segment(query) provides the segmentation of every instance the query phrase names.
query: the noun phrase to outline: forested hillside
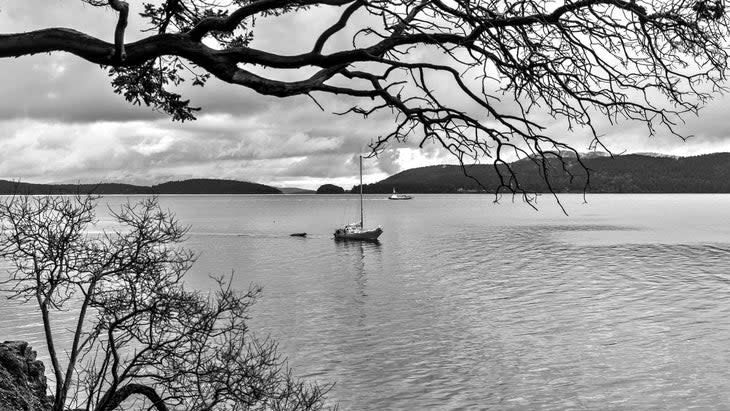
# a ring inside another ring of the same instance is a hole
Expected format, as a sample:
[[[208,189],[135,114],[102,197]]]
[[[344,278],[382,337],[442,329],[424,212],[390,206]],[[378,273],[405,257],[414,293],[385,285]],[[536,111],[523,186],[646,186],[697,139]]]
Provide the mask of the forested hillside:
[[[675,157],[634,154],[611,157],[605,156],[594,156],[582,160],[589,170],[590,180],[586,187],[586,173],[574,159],[566,161],[566,169],[574,175],[572,179],[557,160],[552,161],[548,169],[548,180],[556,192],[582,192],[585,187],[588,192],[601,193],[730,193],[730,153],[716,153],[691,157]],[[495,167],[491,165],[466,166],[466,171],[472,178],[465,176],[461,167],[454,165],[440,165],[406,170],[374,184],[364,185],[365,193],[389,193],[395,188],[402,193],[449,193],[483,191],[485,186],[490,192],[499,185]],[[542,170],[528,158],[511,164],[522,186],[529,191],[540,192],[549,192]]]

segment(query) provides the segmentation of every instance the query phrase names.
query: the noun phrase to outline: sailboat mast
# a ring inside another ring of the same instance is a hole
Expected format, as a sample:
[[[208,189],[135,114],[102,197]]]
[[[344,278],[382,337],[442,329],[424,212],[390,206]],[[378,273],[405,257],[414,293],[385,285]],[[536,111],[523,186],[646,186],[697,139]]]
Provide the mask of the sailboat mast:
[[[363,203],[363,192],[362,171],[362,157],[361,155],[359,156],[360,162],[360,204],[361,224],[361,228],[363,228],[364,230]]]

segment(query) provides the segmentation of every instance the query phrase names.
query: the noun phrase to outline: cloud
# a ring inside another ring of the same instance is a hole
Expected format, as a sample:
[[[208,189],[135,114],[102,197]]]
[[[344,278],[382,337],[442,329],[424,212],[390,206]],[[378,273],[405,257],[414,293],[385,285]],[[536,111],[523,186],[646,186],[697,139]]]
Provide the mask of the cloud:
[[[73,182],[124,181],[149,184],[172,178],[213,177],[238,179],[275,184],[278,180],[299,181],[310,187],[318,185],[326,179],[353,178],[357,171],[350,163],[361,136],[314,135],[306,131],[296,131],[292,128],[258,127],[258,122],[229,115],[207,115],[184,129],[165,120],[80,123],[49,122],[29,119],[0,121],[0,127],[6,132],[0,138],[0,151],[13,154],[0,158],[0,178],[42,182]],[[384,176],[376,158],[369,174]]]

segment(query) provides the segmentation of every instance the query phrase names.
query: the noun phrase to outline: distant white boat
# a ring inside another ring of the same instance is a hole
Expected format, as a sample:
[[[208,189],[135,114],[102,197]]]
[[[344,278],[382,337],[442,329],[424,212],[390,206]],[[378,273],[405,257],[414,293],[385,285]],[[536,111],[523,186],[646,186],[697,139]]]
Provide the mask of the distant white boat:
[[[334,238],[338,240],[376,241],[383,231],[381,226],[371,230],[364,229],[363,195],[362,186],[362,156],[360,156],[360,216],[361,218],[359,222],[348,224],[341,228],[336,229],[334,233]]]
[[[395,189],[394,187],[393,189],[393,193],[392,195],[388,197],[388,199],[393,200],[409,200],[413,198],[414,197],[404,194],[398,194]]]

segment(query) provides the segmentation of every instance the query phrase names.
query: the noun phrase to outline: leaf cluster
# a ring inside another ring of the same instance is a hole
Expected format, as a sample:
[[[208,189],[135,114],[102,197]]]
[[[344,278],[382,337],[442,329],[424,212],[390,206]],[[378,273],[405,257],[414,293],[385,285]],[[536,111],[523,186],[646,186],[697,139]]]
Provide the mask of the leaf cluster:
[[[210,76],[209,72],[198,73],[192,69],[179,58],[160,57],[138,66],[124,67],[109,67],[109,73],[112,78],[112,86],[115,93],[123,95],[126,100],[136,105],[144,105],[152,107],[171,116],[173,120],[183,121],[196,119],[195,114],[201,108],[190,106],[190,99],[183,99],[180,93],[169,91],[169,86],[178,86],[187,80],[184,74],[192,75],[192,85],[203,87]]]

